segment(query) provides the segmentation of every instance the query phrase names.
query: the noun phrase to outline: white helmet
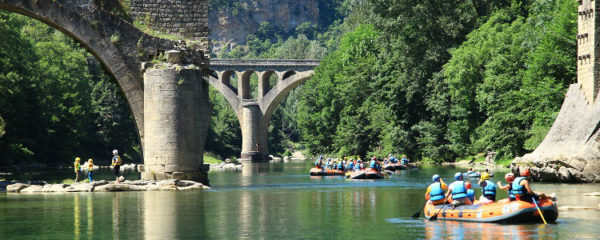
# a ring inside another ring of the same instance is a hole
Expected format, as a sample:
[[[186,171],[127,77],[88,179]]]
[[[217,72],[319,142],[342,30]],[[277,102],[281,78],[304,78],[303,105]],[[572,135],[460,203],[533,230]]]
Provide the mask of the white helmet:
[[[113,155],[119,154],[118,153],[118,149],[117,151],[116,149],[112,151]]]

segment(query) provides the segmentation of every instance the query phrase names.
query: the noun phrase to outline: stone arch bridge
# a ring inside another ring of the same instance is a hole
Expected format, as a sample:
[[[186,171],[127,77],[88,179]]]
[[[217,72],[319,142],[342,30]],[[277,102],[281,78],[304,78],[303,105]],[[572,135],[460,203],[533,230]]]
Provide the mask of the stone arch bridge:
[[[216,60],[209,67],[208,46],[208,0],[189,1],[185,0],[168,0],[175,3],[167,8],[161,7],[158,0],[130,0],[141,9],[149,5],[148,15],[155,18],[174,19],[177,15],[182,19],[192,19],[194,23],[193,41],[174,41],[151,36],[141,31],[128,22],[94,5],[93,0],[0,0],[0,9],[25,15],[45,23],[61,31],[81,44],[113,75],[129,106],[134,117],[143,148],[144,164],[143,179],[159,179],[172,178],[197,180],[207,183],[207,167],[203,163],[204,145],[211,111],[208,96],[208,84],[215,86],[227,99],[235,110],[243,130],[242,158],[252,161],[261,161],[268,152],[266,141],[266,131],[270,117],[276,106],[290,90],[304,81],[312,74],[312,68],[317,65],[318,61],[288,60]],[[260,78],[268,79],[270,75],[277,75],[278,81],[271,90],[263,81],[259,81],[259,99],[250,99],[248,78],[255,71]],[[230,85],[230,78],[234,73],[240,80],[237,88]],[[182,22],[171,25],[184,27],[188,25]],[[168,10],[172,12],[159,12]]]
[[[271,116],[278,105],[291,90],[305,81],[314,73],[313,68],[319,64],[319,60],[237,60],[213,59],[210,64],[209,83],[223,94],[234,110],[239,121],[242,131],[242,146],[241,161],[247,161],[258,162],[266,160],[269,151],[267,143],[268,128]],[[251,99],[250,76],[255,73],[258,79],[257,98]],[[276,76],[276,82],[271,88],[270,80],[272,76]],[[237,86],[232,86],[232,76],[237,78]]]

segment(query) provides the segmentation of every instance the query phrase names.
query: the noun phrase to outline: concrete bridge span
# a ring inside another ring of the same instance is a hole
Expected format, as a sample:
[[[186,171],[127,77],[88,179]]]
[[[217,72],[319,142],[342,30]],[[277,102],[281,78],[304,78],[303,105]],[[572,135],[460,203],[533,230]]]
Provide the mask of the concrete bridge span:
[[[277,106],[292,89],[309,79],[314,72],[313,69],[321,62],[317,60],[243,60],[213,59],[210,64],[209,83],[223,94],[234,110],[242,130],[242,150],[241,161],[257,162],[266,161],[269,153],[268,144],[268,127],[270,123],[270,119]],[[257,98],[251,99],[250,76],[255,73],[258,77]],[[276,76],[276,82],[271,89],[269,82],[272,76]],[[231,81],[234,75],[237,79],[237,86],[232,86]]]

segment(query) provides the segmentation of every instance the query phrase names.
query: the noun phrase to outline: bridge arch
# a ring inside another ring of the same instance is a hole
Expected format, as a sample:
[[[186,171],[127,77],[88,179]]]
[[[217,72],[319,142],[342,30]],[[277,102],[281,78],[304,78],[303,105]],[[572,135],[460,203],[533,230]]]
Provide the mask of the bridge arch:
[[[272,114],[278,105],[290,91],[310,78],[315,71],[311,70],[319,64],[319,60],[235,60],[213,59],[210,64],[211,72],[216,72],[209,76],[209,83],[223,94],[233,108],[241,127],[242,133],[242,150],[241,157],[242,161],[265,161],[269,151],[267,143],[268,128]],[[258,98],[249,100],[249,82],[251,74],[256,74],[258,78]],[[237,94],[232,89],[226,86],[226,72],[239,74]],[[272,76],[276,76],[275,84],[271,84]]]
[[[144,115],[144,100],[142,75],[140,67],[141,63],[140,57],[156,55],[157,49],[165,49],[173,44],[170,40],[158,39],[145,34],[127,22],[103,10],[87,7],[68,6],[68,4],[62,4],[57,1],[47,0],[0,0],[0,10],[12,12],[27,16],[40,21],[62,32],[79,43],[95,57],[115,79],[129,106],[133,115],[141,142],[143,143]],[[137,50],[147,48],[143,51]]]

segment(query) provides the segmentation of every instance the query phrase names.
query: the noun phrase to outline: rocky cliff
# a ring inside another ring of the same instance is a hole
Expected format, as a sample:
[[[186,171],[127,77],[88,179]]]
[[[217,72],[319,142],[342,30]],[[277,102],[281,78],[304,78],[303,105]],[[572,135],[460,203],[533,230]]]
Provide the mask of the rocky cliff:
[[[574,182],[600,182],[600,153],[599,149],[600,133],[600,97],[590,105],[587,101],[581,84],[571,84],[559,114],[552,127],[542,143],[531,153],[515,159],[511,164],[511,170],[517,174],[521,168],[531,168],[532,176],[535,180],[547,181]]]
[[[268,22],[270,26],[285,32],[291,32],[299,25],[305,22],[309,22],[313,24],[318,24],[322,13],[319,6],[321,1],[317,0],[242,0],[233,5],[228,6],[224,5],[217,6],[211,3],[211,8],[209,12],[209,19],[210,39],[213,44],[230,47],[245,43],[247,35],[256,33],[262,22]]]

